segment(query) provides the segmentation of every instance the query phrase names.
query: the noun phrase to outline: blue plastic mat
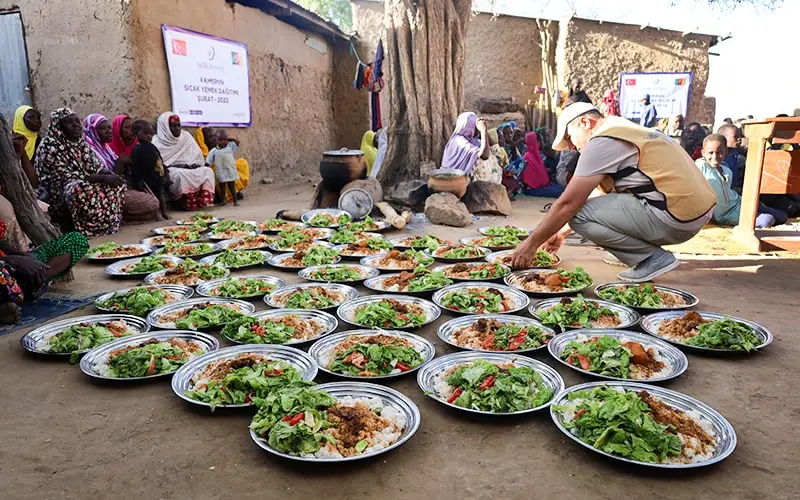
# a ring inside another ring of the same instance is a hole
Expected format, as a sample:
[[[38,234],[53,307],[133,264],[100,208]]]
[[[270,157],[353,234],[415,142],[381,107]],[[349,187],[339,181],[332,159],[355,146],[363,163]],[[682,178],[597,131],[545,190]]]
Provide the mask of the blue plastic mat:
[[[15,325],[11,325],[0,327],[0,336],[6,335],[20,329],[32,327],[38,323],[46,321],[69,313],[77,309],[87,306],[93,302],[93,297],[83,298],[78,298],[67,296],[46,294],[33,302],[27,302],[22,304],[22,317],[20,323]]]

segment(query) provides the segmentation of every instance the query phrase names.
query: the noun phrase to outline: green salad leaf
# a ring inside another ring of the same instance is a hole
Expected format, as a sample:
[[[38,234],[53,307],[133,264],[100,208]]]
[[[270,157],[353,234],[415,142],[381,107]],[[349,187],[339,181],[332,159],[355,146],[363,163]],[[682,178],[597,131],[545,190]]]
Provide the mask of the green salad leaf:
[[[292,227],[280,231],[277,235],[279,239],[275,242],[275,246],[282,249],[289,249],[300,243],[305,243],[313,241],[312,236],[308,233],[304,232],[302,228],[298,227]]]
[[[486,338],[481,347],[486,350],[507,351],[512,351],[532,349],[545,345],[551,340],[552,334],[534,326],[511,324],[504,324]]]
[[[289,308],[304,309],[324,309],[336,306],[338,304],[335,300],[324,295],[312,289],[301,289],[292,293],[285,307]]]
[[[97,246],[89,250],[88,255],[94,257],[98,257],[113,256],[114,253],[125,248],[127,246],[114,242],[108,242]]]
[[[108,371],[105,375],[116,378],[127,378],[142,377],[174,372],[193,357],[203,353],[202,349],[189,350],[181,348],[169,341],[159,341],[152,339],[141,344],[134,346],[108,359]]]
[[[212,235],[216,235],[225,232],[231,231],[254,232],[258,232],[259,228],[252,223],[234,220],[225,220],[227,221],[222,221],[215,224],[212,230]]]
[[[544,250],[537,250],[532,262],[532,267],[549,267],[555,265],[558,261],[556,256]]]
[[[608,308],[586,300],[581,294],[573,299],[567,298],[562,299],[558,304],[548,309],[540,309],[536,314],[543,324],[548,326],[592,328],[592,322],[597,320],[604,316],[612,316],[619,319],[619,314]]]
[[[700,324],[698,327],[699,334],[689,338],[684,342],[688,345],[718,349],[728,349],[749,352],[757,348],[762,342],[749,325],[727,318],[725,319]]]
[[[409,274],[411,275],[407,282],[407,290],[396,290],[398,291],[421,292],[439,289],[444,287],[454,282],[441,271],[432,271],[423,266],[419,266],[411,273],[402,273],[397,277],[404,278],[409,278]]]
[[[172,297],[171,293],[165,290],[145,286],[141,286],[127,291],[117,292],[107,299],[98,302],[98,306],[106,310],[122,312],[127,312],[139,316],[144,316],[150,311],[158,307],[166,304]]]
[[[315,227],[327,227],[344,225],[350,222],[353,218],[348,214],[343,214],[337,217],[326,213],[318,213],[311,218],[308,222],[309,225]]]
[[[594,373],[619,378],[630,378],[631,351],[620,343],[618,339],[606,335],[602,335],[584,340],[574,340],[568,343],[560,355],[561,359],[572,365]]]
[[[214,219],[214,215],[209,212],[200,211],[202,212],[197,212],[186,218],[186,221],[192,221],[197,222],[199,221],[206,222],[210,221]]]
[[[169,243],[157,251],[155,255],[168,255],[180,257],[187,257],[208,254],[214,251],[214,247],[210,244],[206,243]]]
[[[468,409],[497,413],[507,413],[523,411],[543,405],[553,398],[555,391],[545,385],[541,375],[530,367],[500,366],[484,360],[478,360],[472,363],[462,365],[443,379],[455,390],[448,399],[449,403]]]
[[[345,228],[353,232],[373,231],[378,229],[378,226],[373,220],[370,216],[366,216],[362,221],[356,222],[348,222]]]
[[[128,265],[122,268],[121,271],[128,274],[147,274],[171,268],[175,263],[171,260],[156,256],[146,256],[148,257],[143,257],[137,262],[131,265]]]
[[[335,249],[326,247],[322,245],[312,245],[307,251],[301,252],[303,256],[301,260],[302,264],[307,267],[334,263],[339,255],[339,252]]]
[[[481,246],[493,248],[496,247],[515,247],[519,245],[522,241],[514,234],[504,234],[502,235],[484,237],[486,238],[482,240]]]
[[[646,307],[650,308],[662,306],[662,300],[653,286],[649,284],[643,284],[624,287],[609,287],[598,292],[598,296],[604,299],[620,304],[637,307]]]
[[[227,268],[235,268],[263,264],[265,260],[264,254],[260,251],[256,250],[230,250],[226,249],[215,257],[214,262],[215,265],[220,265]]]
[[[213,295],[228,298],[235,298],[252,297],[271,293],[277,289],[277,286],[259,278],[229,278],[215,287],[211,292]]]
[[[273,218],[266,221],[262,223],[262,227],[267,230],[272,230],[283,226],[291,222],[286,220],[277,218]]]
[[[47,352],[56,353],[70,353],[70,363],[76,363],[80,353],[120,338],[132,335],[137,332],[128,328],[124,321],[112,321],[92,323],[86,322],[70,326],[48,339],[43,347]]]
[[[341,228],[338,230],[333,232],[331,236],[328,240],[334,244],[345,244],[356,243],[359,239],[359,233],[353,231],[347,228]]]
[[[409,249],[399,253],[401,253],[408,256],[414,261],[417,266],[425,266],[429,265],[434,262],[434,258],[426,254],[420,250]]]
[[[228,305],[216,304],[203,304],[194,306],[187,315],[175,321],[175,328],[180,329],[197,330],[203,328],[208,328],[221,326],[238,319],[245,315],[237,310]]]
[[[413,325],[415,327],[421,326],[427,319],[424,314],[418,314],[407,310],[408,306],[393,299],[384,299],[356,309],[355,322],[361,326],[383,328],[399,328]]]
[[[426,235],[414,238],[409,242],[410,249],[421,250],[427,250],[431,252],[435,250],[440,246],[447,243],[447,241],[437,237],[437,236],[430,234],[426,234]]]
[[[385,239],[381,237],[371,237],[365,240],[364,240],[367,247],[372,250],[389,250],[393,248],[392,243]]]
[[[450,246],[439,249],[435,254],[438,257],[452,259],[465,259],[481,257],[485,255],[484,251],[480,247],[468,245],[461,246]]]
[[[313,453],[319,450],[324,442],[335,442],[330,435],[320,432],[330,427],[325,410],[333,406],[337,402],[329,393],[309,387],[293,386],[269,394],[262,398],[256,398],[255,402],[259,409],[249,427],[258,435],[264,437],[269,435],[269,444],[274,448],[287,453]]]
[[[364,278],[358,270],[352,266],[344,265],[328,265],[314,270],[310,274],[310,278],[317,280],[329,282],[343,282],[358,281]]]
[[[441,301],[444,306],[462,312],[483,314],[484,313],[496,313],[508,311],[510,308],[506,303],[504,295],[499,290],[492,288],[483,288],[479,287],[459,290],[449,292],[442,297]]]
[[[563,288],[567,290],[575,290],[588,288],[592,285],[593,281],[591,277],[585,271],[582,267],[578,267],[571,271],[564,269],[556,269],[555,272],[561,276]]]
[[[376,335],[337,353],[328,367],[331,372],[356,376],[373,377],[405,372],[420,366],[424,361],[422,355],[415,349],[404,344],[402,339],[385,335]]]
[[[291,341],[294,337],[295,329],[285,324],[278,319],[260,319],[248,316],[243,317],[226,325],[222,332],[223,335],[232,340],[246,344],[283,344]]]
[[[486,234],[490,236],[511,237],[517,238],[517,239],[526,237],[528,234],[528,230],[512,226],[493,226],[486,229]]]

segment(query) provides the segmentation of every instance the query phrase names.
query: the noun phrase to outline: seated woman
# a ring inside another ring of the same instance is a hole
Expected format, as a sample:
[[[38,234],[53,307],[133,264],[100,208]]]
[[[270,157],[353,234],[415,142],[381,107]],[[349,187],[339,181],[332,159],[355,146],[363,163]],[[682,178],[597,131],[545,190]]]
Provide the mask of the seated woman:
[[[50,204],[49,215],[63,227],[71,227],[88,237],[116,233],[119,229],[124,198],[125,184],[121,177],[104,169],[89,145],[83,138],[83,127],[80,119],[70,108],[58,108],[51,113],[51,122],[47,134],[39,146],[34,163],[38,177],[47,197],[44,201]]]
[[[367,176],[370,176],[373,166],[378,154],[376,133],[371,130],[368,130],[363,134],[360,148],[363,152],[367,170]]]
[[[136,136],[132,130],[133,119],[129,116],[125,114],[120,114],[115,116],[112,122],[112,138],[110,145],[113,152],[120,158],[130,157],[133,150],[138,141]]]
[[[165,221],[170,219],[166,209],[165,194],[168,182],[167,173],[158,149],[151,143],[155,133],[151,123],[145,120],[136,120],[132,126],[132,131],[137,137],[137,143],[131,153],[131,163],[126,180],[128,184],[128,189],[146,193],[156,200],[156,209]],[[159,214],[155,213],[156,221]]]
[[[93,113],[86,116],[83,121],[85,136],[85,140],[95,154],[101,166],[108,172],[113,172],[116,170],[118,157],[116,153],[111,149],[110,144],[113,138],[111,122],[104,116],[98,113]]]
[[[41,140],[39,133],[42,125],[41,114],[35,109],[30,106],[25,105],[17,108],[14,118],[13,131],[15,141],[24,144],[24,152],[18,155],[24,170],[33,188],[37,189],[39,185],[38,179],[32,164],[35,156],[35,152]]]
[[[204,160],[208,155],[210,150],[216,146],[216,133],[215,129],[208,127],[200,127],[195,134],[195,139],[202,152]],[[239,178],[235,181],[234,185],[239,199],[243,199],[242,190],[246,188],[249,184],[250,171],[249,164],[246,159],[240,157],[236,159],[235,163]],[[216,166],[212,163],[210,167],[216,175]],[[227,202],[233,201],[229,193],[226,197]],[[221,198],[219,185],[216,184],[217,193]]]
[[[462,171],[470,175],[479,158],[485,160],[491,155],[487,127],[485,121],[478,118],[476,114],[471,112],[466,112],[459,115],[453,132],[445,147],[441,167],[443,169],[453,169]],[[481,139],[475,138],[477,133]]]
[[[152,143],[159,151],[165,167],[168,167],[169,190],[170,198],[178,203],[186,210],[194,211],[213,205],[214,197],[215,178],[213,170],[205,165],[205,159],[201,150],[190,134],[181,128],[180,118],[172,112],[165,112],[159,116],[157,126],[156,135],[153,139]]]
[[[540,149],[539,139],[535,132],[530,132],[525,137],[527,151],[523,158],[526,164],[521,174],[520,179],[524,187],[525,194],[532,196],[548,197],[557,198],[562,194],[564,189],[560,186],[551,182],[550,176],[544,163]]]

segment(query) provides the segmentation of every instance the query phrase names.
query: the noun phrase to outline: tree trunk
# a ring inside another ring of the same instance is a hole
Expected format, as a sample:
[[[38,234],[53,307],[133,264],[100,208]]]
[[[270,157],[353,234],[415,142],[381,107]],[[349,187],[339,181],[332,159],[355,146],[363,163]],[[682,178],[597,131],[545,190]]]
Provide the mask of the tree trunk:
[[[539,122],[534,124],[535,128],[543,127],[554,137],[556,122],[554,104],[558,90],[557,71],[555,57],[555,40],[557,36],[553,28],[554,24],[549,20],[544,20],[536,19],[537,26],[538,44],[541,51],[540,55],[543,79],[542,85],[545,89],[544,93],[540,94],[538,106],[539,110]]]
[[[61,234],[59,230],[51,224],[47,215],[41,211],[37,203],[36,197],[29,181],[19,164],[10,139],[11,132],[5,119],[0,114],[0,184],[2,188],[2,195],[8,199],[14,208],[19,225],[36,246],[46,243]]]
[[[388,148],[379,179],[386,188],[406,180],[421,178],[422,166],[439,166],[445,145],[453,129],[463,101],[463,75],[466,51],[465,42],[466,31],[471,13],[471,0],[385,0],[385,17],[387,29],[387,43],[386,62],[390,69],[390,117],[388,129]]]

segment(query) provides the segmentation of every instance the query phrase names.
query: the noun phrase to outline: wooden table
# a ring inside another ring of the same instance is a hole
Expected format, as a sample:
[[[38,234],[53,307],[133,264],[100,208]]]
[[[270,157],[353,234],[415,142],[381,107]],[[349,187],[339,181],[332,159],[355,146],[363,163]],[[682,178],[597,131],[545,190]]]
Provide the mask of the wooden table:
[[[744,134],[749,142],[742,196],[742,201],[739,224],[733,230],[734,238],[756,252],[769,249],[800,250],[800,237],[765,230],[756,235],[755,224],[760,194],[800,194],[800,151],[767,150],[767,142],[773,145],[790,144],[800,144],[800,116],[792,118],[771,118],[760,121],[748,121],[743,124]]]

